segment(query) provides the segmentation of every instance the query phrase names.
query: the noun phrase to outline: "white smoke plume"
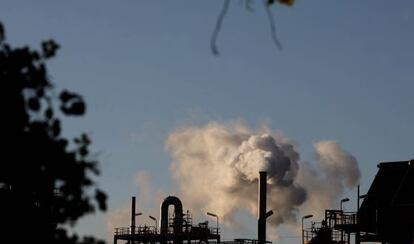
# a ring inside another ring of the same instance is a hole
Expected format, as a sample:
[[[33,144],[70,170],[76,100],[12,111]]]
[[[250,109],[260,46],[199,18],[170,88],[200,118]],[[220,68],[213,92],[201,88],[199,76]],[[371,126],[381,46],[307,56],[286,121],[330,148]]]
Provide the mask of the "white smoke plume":
[[[302,209],[312,213],[317,216],[321,217],[325,208],[338,208],[338,198],[344,193],[345,189],[353,189],[359,182],[360,174],[356,158],[342,149],[335,141],[322,141],[314,144],[316,161],[317,161],[316,167],[312,167],[309,163],[303,162],[299,171],[297,179],[298,183],[307,186],[308,198]]]
[[[268,209],[273,209],[274,213],[268,220],[274,227],[282,223],[295,223],[297,214],[300,207],[307,203],[315,192],[330,204],[333,200],[341,195],[345,187],[354,187],[359,179],[359,170],[355,158],[344,150],[335,142],[330,141],[320,142],[315,144],[317,163],[316,168],[300,161],[300,156],[291,140],[266,128],[254,131],[240,123],[223,123],[213,122],[204,126],[198,127],[188,127],[176,130],[170,134],[166,141],[166,148],[172,157],[171,171],[180,188],[183,200],[190,209],[209,210],[219,215],[221,220],[228,223],[233,221],[236,210],[244,209],[255,215],[257,214],[257,188],[259,171],[268,171]],[[323,180],[329,180],[329,184],[322,184]]]

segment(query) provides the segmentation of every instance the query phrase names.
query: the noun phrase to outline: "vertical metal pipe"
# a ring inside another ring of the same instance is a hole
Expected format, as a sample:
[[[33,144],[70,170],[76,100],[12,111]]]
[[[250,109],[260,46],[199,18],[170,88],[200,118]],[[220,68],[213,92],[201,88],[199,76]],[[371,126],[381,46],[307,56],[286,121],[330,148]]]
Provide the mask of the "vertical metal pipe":
[[[258,244],[265,244],[266,240],[266,203],[267,183],[267,172],[263,171],[259,171],[259,187],[258,192],[259,190],[258,203]]]
[[[359,211],[360,203],[360,185],[358,185],[357,190],[357,211]]]
[[[304,244],[304,238],[305,240],[304,235],[304,217],[302,217],[302,223],[301,224],[302,228],[301,226],[302,234],[302,244]]]
[[[356,223],[358,227],[357,227],[358,229],[355,236],[355,244],[360,244],[360,237],[359,220],[359,216],[360,200],[360,185],[358,185],[357,192],[357,208],[356,219]]]
[[[136,203],[136,199],[133,195],[132,199],[131,212],[131,237],[132,239],[135,233],[135,229],[136,223],[135,224],[136,208],[135,210]],[[131,242],[129,243],[134,243],[131,239]]]
[[[133,195],[132,199],[131,210],[131,228],[134,227],[135,227],[135,222],[136,208],[135,210],[136,203],[136,199]]]

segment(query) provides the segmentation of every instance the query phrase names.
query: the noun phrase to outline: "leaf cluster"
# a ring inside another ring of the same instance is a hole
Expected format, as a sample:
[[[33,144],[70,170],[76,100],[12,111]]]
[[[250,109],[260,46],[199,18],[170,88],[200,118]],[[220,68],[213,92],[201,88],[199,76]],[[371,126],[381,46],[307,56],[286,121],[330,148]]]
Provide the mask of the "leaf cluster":
[[[294,4],[295,0],[275,0],[277,1],[273,0],[267,0],[267,4],[270,5],[275,4],[273,3],[277,2],[281,4],[284,4],[290,6],[292,6]]]

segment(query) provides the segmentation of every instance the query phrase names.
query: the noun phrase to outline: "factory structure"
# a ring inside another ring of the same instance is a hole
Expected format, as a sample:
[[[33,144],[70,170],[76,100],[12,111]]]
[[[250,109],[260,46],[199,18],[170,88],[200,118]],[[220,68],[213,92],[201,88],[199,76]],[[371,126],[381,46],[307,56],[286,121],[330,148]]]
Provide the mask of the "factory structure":
[[[397,244],[414,244],[414,160],[409,161],[387,162],[378,164],[379,170],[366,194],[361,195],[358,188],[356,212],[346,212],[341,209],[337,210],[325,210],[325,218],[320,222],[311,222],[311,227],[303,230],[303,243],[310,244],[350,244],[352,236],[355,243],[371,242]],[[346,198],[341,200],[341,206],[343,201],[347,201],[350,199]],[[362,199],[362,203],[360,205],[360,199]]]
[[[137,214],[135,211],[135,197],[132,198],[131,215],[131,226],[127,227],[115,228],[114,244],[117,244],[118,240],[124,240],[131,244],[134,243],[160,243],[164,244],[168,243],[181,244],[184,242],[190,243],[193,241],[209,243],[208,242],[214,239],[218,244],[220,241],[219,229],[208,226],[208,222],[200,223],[197,225],[193,225],[192,221],[192,217],[190,212],[183,213],[183,208],[180,199],[174,196],[168,196],[163,202],[161,206],[161,222],[159,231],[157,224],[154,226],[136,226],[135,217]],[[168,216],[168,209],[171,204],[174,208],[174,216]],[[151,216],[156,222],[157,218]]]
[[[157,243],[164,244],[171,243],[175,244],[192,243],[208,243],[212,242],[216,243],[239,244],[262,244],[269,243],[266,239],[266,219],[274,213],[271,211],[266,211],[267,174],[263,171],[259,173],[259,190],[258,204],[259,208],[258,215],[258,235],[257,239],[236,239],[232,241],[221,241],[219,225],[218,221],[218,216],[212,213],[206,213],[217,218],[217,222],[215,227],[209,226],[208,222],[202,222],[197,224],[193,224],[191,213],[189,211],[183,212],[183,208],[181,200],[177,197],[173,196],[168,196],[162,203],[160,208],[161,214],[160,225],[160,229],[158,229],[157,219],[152,216],[149,217],[156,222],[155,226],[136,226],[135,217],[142,213],[136,213],[135,206],[135,197],[132,197],[131,214],[131,225],[128,227],[123,227],[115,228],[114,239],[114,244],[118,244],[118,241],[125,241],[129,244],[142,243]],[[168,210],[170,206],[174,206],[174,214],[169,217]]]
[[[409,161],[387,162],[378,164],[379,169],[367,193],[361,195],[358,186],[356,212],[347,212],[342,209],[342,203],[350,200],[347,198],[341,199],[341,209],[326,209],[324,219],[319,222],[311,221],[309,227],[304,227],[304,220],[314,216],[310,214],[302,217],[302,227],[301,244],[344,244],[370,242],[397,244],[414,244],[414,160]],[[135,212],[135,197],[132,197],[131,216],[130,226],[115,228],[114,237],[114,244],[122,243],[135,244],[147,243],[174,244],[206,243],[240,244],[263,244],[272,242],[266,240],[266,219],[273,214],[273,210],[267,211],[266,207],[267,181],[267,172],[259,172],[257,238],[251,239],[235,239],[231,241],[221,241],[218,216],[212,213],[206,213],[216,218],[217,222],[215,226],[209,226],[208,221],[194,224],[190,211],[184,212],[182,202],[176,196],[168,196],[161,204],[160,228],[158,230],[158,223],[157,218],[150,216],[155,222],[155,226],[136,226],[135,217],[140,214]],[[174,214],[170,217],[168,210],[170,206],[174,207]]]

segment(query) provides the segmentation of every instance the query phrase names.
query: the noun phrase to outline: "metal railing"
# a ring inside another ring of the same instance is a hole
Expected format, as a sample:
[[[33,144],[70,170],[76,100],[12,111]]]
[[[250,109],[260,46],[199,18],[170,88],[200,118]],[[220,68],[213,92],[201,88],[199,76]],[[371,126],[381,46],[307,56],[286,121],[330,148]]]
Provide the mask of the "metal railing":
[[[340,217],[340,222],[336,224],[348,225],[352,225],[357,224],[357,214],[354,212],[344,212]]]
[[[154,226],[139,226],[134,228],[134,234],[139,235],[157,234],[158,233],[158,229]],[[132,234],[132,231],[131,227],[119,227],[114,229],[116,230],[114,231],[115,235],[128,235]]]
[[[220,233],[220,228],[214,227],[208,227],[208,229],[209,229],[211,234],[215,235],[219,235]]]
[[[336,230],[330,227],[323,226],[319,223],[314,223],[312,227],[312,228],[305,229],[303,233],[304,235],[304,239],[305,241],[309,241],[314,240],[314,241],[319,240],[328,240],[333,241],[337,243],[342,243],[342,242],[346,243],[348,238],[348,235],[338,230]]]
[[[220,242],[220,244],[258,244],[258,240],[256,239],[252,239],[238,238],[240,239],[229,240],[225,240]],[[264,243],[268,244],[272,244],[272,242],[271,241],[267,241]]]

